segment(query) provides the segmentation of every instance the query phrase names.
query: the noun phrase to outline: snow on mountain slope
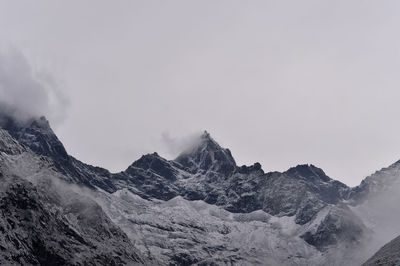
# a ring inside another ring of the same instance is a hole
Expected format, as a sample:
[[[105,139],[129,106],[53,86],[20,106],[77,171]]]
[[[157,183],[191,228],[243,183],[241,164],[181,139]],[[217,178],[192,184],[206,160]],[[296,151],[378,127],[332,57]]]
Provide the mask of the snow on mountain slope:
[[[100,191],[90,194],[98,202],[115,223],[120,226],[142,253],[148,254],[169,265],[356,265],[362,263],[367,257],[361,257],[358,249],[362,250],[363,244],[361,235],[356,239],[349,239],[353,234],[352,229],[360,230],[356,227],[351,227],[350,219],[358,219],[351,216],[347,218],[340,215],[345,211],[332,205],[324,208],[315,220],[304,225],[295,224],[295,217],[277,217],[260,210],[249,213],[233,213],[217,206],[208,204],[203,201],[189,201],[179,196],[168,201],[143,199],[126,189],[122,189],[112,194]],[[324,249],[318,249],[304,241],[304,236],[306,232],[325,243]],[[368,232],[360,231],[358,233],[363,234]],[[340,234],[336,234],[335,230],[339,230]],[[367,230],[361,225],[362,230]]]
[[[301,165],[291,169],[284,173],[275,172],[271,173],[264,173],[260,164],[256,163],[252,166],[237,167],[229,150],[221,147],[214,141],[208,133],[203,133],[198,144],[189,151],[185,151],[175,160],[169,161],[161,157],[156,153],[143,156],[129,167],[126,171],[113,175],[115,186],[121,189],[127,187],[142,197],[168,200],[179,195],[189,200],[203,200],[208,203],[218,205],[232,212],[251,212],[257,210],[263,210],[270,214],[281,216],[296,216],[296,223],[304,224],[310,221],[324,206],[342,201],[347,196],[349,188],[345,185],[326,176],[322,170],[312,165]]]
[[[400,214],[399,210],[400,194],[400,163],[396,162],[390,166],[379,171],[368,177],[362,182],[360,186],[354,189],[354,197],[350,202],[353,212],[357,214],[372,231],[373,235],[372,239],[368,244],[368,251],[370,255],[374,253],[386,243],[387,243],[400,233]]]
[[[112,192],[127,187],[144,198],[152,198],[168,200],[179,195],[190,200],[203,200],[211,204],[219,205],[232,212],[250,212],[261,209],[271,214],[282,216],[287,215],[296,217],[296,223],[303,224],[309,222],[322,208],[328,204],[336,203],[344,199],[349,188],[343,184],[328,178],[322,170],[311,165],[298,166],[283,173],[274,172],[265,174],[258,163],[251,166],[237,166],[229,150],[223,148],[206,132],[201,136],[199,142],[172,161],[166,160],[155,153],[144,156],[134,163],[124,172],[113,174],[104,169],[87,165],[68,155],[46,120],[42,118],[38,120],[33,120],[24,125],[20,125],[11,119],[2,124],[13,136],[39,154],[50,157],[59,171],[68,177],[73,182],[94,188],[98,187],[108,192]]]
[[[382,169],[367,177],[362,181],[360,185],[351,190],[350,197],[354,202],[356,204],[362,203],[363,201],[367,200],[372,197],[377,196],[381,194],[385,194],[386,192],[394,187],[398,187],[400,180],[400,160],[387,167]]]
[[[100,217],[105,217],[99,225],[95,225],[98,230],[108,230],[104,224],[117,225],[129,238],[133,245],[131,251],[136,247],[141,251],[134,251],[136,257],[143,260],[155,258],[166,264],[177,265],[214,265],[322,265],[358,265],[373,254],[371,235],[374,241],[378,231],[373,228],[373,219],[379,219],[379,214],[365,215],[365,203],[371,202],[372,195],[382,195],[387,186],[383,180],[396,180],[397,168],[393,167],[381,173],[382,177],[367,178],[359,187],[352,189],[341,183],[330,178],[320,169],[312,165],[300,165],[283,172],[264,173],[259,163],[249,166],[237,166],[229,150],[218,145],[208,133],[203,134],[198,143],[174,160],[166,160],[156,153],[145,155],[131,165],[124,172],[113,174],[104,169],[87,165],[68,155],[46,121],[42,119],[24,125],[6,124],[8,132],[18,140],[13,139],[4,131],[0,131],[0,145],[4,151],[0,157],[0,169],[8,176],[16,175],[30,182],[45,195],[52,194],[53,189],[45,190],[58,179],[79,185],[72,190],[81,203],[90,197],[91,206],[102,206],[98,210]],[[51,198],[62,211],[80,205],[69,201],[72,192],[58,192]],[[75,224],[79,211],[66,220],[70,226],[84,226],[83,235],[91,223]],[[127,245],[118,246],[123,250],[129,246],[130,241]],[[92,239],[94,235],[88,234],[87,238]]]
[[[237,167],[235,161],[232,156],[230,151],[221,147],[216,141],[212,139],[209,133],[206,131],[200,136],[200,140],[194,145],[187,150],[182,152],[174,161],[178,163],[183,166],[185,171],[193,174],[200,173],[215,172],[226,176],[234,172]]]
[[[320,264],[322,255],[313,246],[309,245],[296,235],[300,226],[295,224],[293,218],[285,217],[273,217],[262,211],[243,214],[231,213],[216,206],[208,204],[202,201],[189,201],[179,197],[166,201],[149,201],[141,198],[124,189],[109,195],[97,196],[97,199],[115,223],[119,225],[127,234],[135,240],[135,245],[139,247],[142,252],[152,254],[164,262],[168,261],[172,265],[190,265],[195,263],[201,265],[209,265],[214,262],[218,265],[311,265]]]
[[[13,138],[33,151],[37,154],[51,158],[56,169],[64,175],[67,176],[70,181],[94,188],[99,187],[107,191],[112,192],[116,190],[110,179],[111,174],[106,170],[98,167],[94,167],[83,163],[68,154],[63,145],[50,127],[49,122],[43,117],[36,119],[32,119],[22,123],[4,114],[0,114],[0,127],[6,130]]]
[[[76,193],[65,181],[69,179],[57,171],[49,158],[39,156],[22,146],[6,132],[0,128],[0,265],[137,265],[150,264],[147,258],[142,255],[134,246],[120,228],[113,223],[97,203],[86,196]]]

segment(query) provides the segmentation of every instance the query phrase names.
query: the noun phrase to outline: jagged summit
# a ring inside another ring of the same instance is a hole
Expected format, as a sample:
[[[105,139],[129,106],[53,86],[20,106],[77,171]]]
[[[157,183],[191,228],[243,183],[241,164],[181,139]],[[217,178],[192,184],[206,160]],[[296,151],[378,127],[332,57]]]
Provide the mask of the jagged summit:
[[[139,169],[152,172],[154,172],[153,173],[171,180],[174,180],[176,174],[169,162],[165,159],[158,155],[158,153],[154,152],[154,153],[141,156],[141,158],[131,164],[125,172],[129,174],[135,174],[138,168]]]
[[[237,168],[236,163],[229,149],[222,148],[210,135],[207,131],[203,131],[205,132],[200,136],[199,140],[194,143],[190,148],[177,157],[174,161],[180,164],[186,168],[186,170],[192,173],[206,172],[211,171],[229,175]]]
[[[178,157],[179,158],[180,156],[189,155],[196,152],[208,150],[219,150],[224,149],[211,137],[210,133],[205,130],[197,139],[193,140],[193,142],[184,150],[181,153]]]
[[[387,188],[395,186],[395,187],[400,185],[400,179],[399,175],[400,171],[400,160],[387,167],[383,168],[379,170],[362,180],[361,184],[353,188],[351,196],[354,200],[361,202],[363,201],[371,195],[376,195],[381,193],[387,189]]]
[[[293,237],[288,243],[292,246],[292,239],[303,244],[292,247],[300,251],[305,244],[308,256],[301,257],[310,264],[308,251],[317,252],[326,250],[333,246],[338,246],[360,240],[366,229],[350,208],[346,207],[351,195],[358,191],[328,177],[323,170],[313,165],[299,165],[284,172],[264,172],[259,162],[249,166],[237,166],[231,152],[217,143],[206,130],[190,148],[173,160],[168,160],[155,153],[144,155],[132,164],[124,171],[117,173],[111,173],[104,169],[84,164],[68,154],[52,130],[47,120],[43,117],[21,125],[10,120],[6,123],[0,123],[6,130],[0,129],[0,168],[11,164],[14,173],[19,173],[18,168],[27,165],[26,172],[31,177],[31,165],[42,162],[43,157],[37,157],[30,150],[40,155],[47,156],[45,167],[50,179],[62,174],[63,180],[85,187],[93,189],[93,193],[101,193],[102,205],[121,227],[131,233],[127,236],[155,247],[157,254],[161,243],[165,247],[165,243],[181,250],[192,250],[197,245],[203,247],[208,235],[219,236],[230,244],[236,242],[235,230],[247,230],[247,221],[259,221],[251,224],[257,227],[247,231],[239,231],[240,235],[245,236],[252,232],[257,236],[263,234],[269,243],[272,235],[267,230],[276,230],[281,237],[280,220],[286,233],[287,224],[292,228]],[[398,177],[400,168],[394,166],[379,172],[376,178]],[[236,248],[232,249],[218,244],[216,248],[218,253],[212,253],[213,256],[225,258],[229,251],[237,253]],[[373,186],[375,179],[371,177],[358,189],[368,194],[376,190]],[[209,226],[215,217],[224,221],[231,216],[239,225],[230,226],[231,222],[217,226]],[[282,250],[274,246],[269,246],[255,241],[257,255],[269,250]],[[189,254],[192,262],[199,261],[210,256],[210,248],[206,246],[205,255]],[[188,234],[190,239],[183,238],[184,243],[178,244],[171,235],[177,232]],[[166,254],[173,254],[166,259],[181,261],[181,254],[176,255],[174,248],[165,248]],[[204,211],[201,206],[206,203],[219,212]],[[148,216],[148,211],[153,212],[147,204],[153,204],[157,211],[156,215]],[[158,242],[153,239],[160,239],[160,231],[169,242]],[[195,208],[188,213],[181,212],[193,204]],[[179,212],[179,215],[169,216],[171,210]],[[265,230],[258,231],[262,224],[266,224]],[[173,206],[180,201],[183,205],[178,208]],[[191,215],[198,212],[199,216],[192,219]],[[286,236],[279,242],[286,244]],[[138,213],[130,212],[137,207]],[[291,248],[287,254],[293,254]],[[275,262],[270,265],[281,265]],[[64,231],[59,230],[62,237]],[[283,248],[283,254],[288,258]]]
[[[20,143],[27,147],[37,154],[51,158],[55,166],[60,172],[69,177],[72,182],[82,183],[91,188],[99,187],[107,191],[115,191],[115,187],[109,179],[110,174],[107,170],[97,167],[90,166],[83,163],[68,154],[64,146],[52,129],[49,122],[44,116],[37,118],[32,118],[25,121],[21,121],[7,114],[1,113],[0,116],[0,127],[7,131],[10,135]]]
[[[332,180],[330,177],[328,177],[322,169],[317,167],[312,164],[301,164],[303,165],[298,165],[289,169],[284,173],[286,174],[295,177],[301,178],[303,179],[317,181],[328,182]]]
[[[203,138],[207,138],[212,139],[210,135],[207,130],[204,130],[204,131],[201,137]]]
[[[25,145],[38,154],[53,158],[56,163],[61,163],[69,160],[68,155],[63,145],[51,128],[48,120],[43,116],[39,118],[33,118],[27,121],[21,122],[10,116],[2,114],[0,121],[0,127],[6,130],[16,139],[21,143]]]

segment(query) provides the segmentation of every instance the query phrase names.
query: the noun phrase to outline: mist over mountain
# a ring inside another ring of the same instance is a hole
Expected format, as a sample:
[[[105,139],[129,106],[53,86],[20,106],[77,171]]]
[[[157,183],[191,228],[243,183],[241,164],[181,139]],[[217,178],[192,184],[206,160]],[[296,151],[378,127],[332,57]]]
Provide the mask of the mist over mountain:
[[[231,0],[209,1],[107,1],[1,0],[0,5],[0,265],[81,266],[165,265],[172,266],[317,266],[400,265],[400,125],[397,121],[400,111],[399,45],[400,1],[237,1]]]
[[[3,215],[0,219],[1,230],[0,257],[2,264],[13,265],[194,265],[360,265],[399,233],[397,208],[400,170],[398,162],[369,176],[358,186],[352,188],[327,176],[323,170],[313,165],[299,165],[282,172],[265,173],[260,164],[238,166],[229,149],[221,147],[207,131],[202,134],[174,160],[166,160],[156,153],[144,155],[121,172],[115,173],[83,163],[68,154],[44,117],[20,123],[8,114],[3,114],[0,124],[0,171],[1,187],[0,199]]]
[[[66,97],[57,87],[54,80],[49,74],[43,72],[33,67],[21,51],[14,47],[6,50],[0,50],[0,120],[7,119],[5,115],[13,118],[16,123],[29,123],[30,120],[39,118],[43,115],[47,115],[54,123],[58,123],[64,119],[66,115],[66,108],[68,105],[68,101]]]
[[[363,266],[376,265],[398,265],[400,262],[400,238],[398,237],[396,238],[385,245],[375,254],[368,261],[363,264]]]

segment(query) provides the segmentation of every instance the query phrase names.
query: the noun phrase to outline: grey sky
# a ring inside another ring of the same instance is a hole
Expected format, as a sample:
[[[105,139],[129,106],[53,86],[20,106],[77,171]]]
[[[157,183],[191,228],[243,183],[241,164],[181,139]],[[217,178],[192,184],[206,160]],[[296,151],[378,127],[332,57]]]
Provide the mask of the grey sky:
[[[61,120],[66,107],[64,99],[59,104],[59,111],[48,107],[45,112],[56,126],[56,131],[70,153],[83,161],[118,171],[124,169],[141,154],[156,151],[168,158],[173,158],[181,147],[197,132],[207,129],[221,145],[228,147],[239,164],[261,163],[265,171],[283,170],[301,163],[312,163],[324,169],[327,174],[350,185],[357,185],[365,175],[400,159],[400,74],[400,34],[400,2],[394,1],[129,1],[0,1],[0,44],[4,53],[14,46],[24,54],[34,71],[45,75],[57,91],[67,97],[69,102],[66,119]]]

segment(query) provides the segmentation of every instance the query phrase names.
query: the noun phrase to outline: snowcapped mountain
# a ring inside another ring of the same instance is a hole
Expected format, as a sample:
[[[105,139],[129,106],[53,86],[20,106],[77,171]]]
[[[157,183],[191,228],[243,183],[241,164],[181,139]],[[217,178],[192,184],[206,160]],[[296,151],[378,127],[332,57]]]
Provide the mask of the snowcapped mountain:
[[[3,214],[0,218],[0,259],[10,264],[43,265],[65,264],[82,265],[131,265],[139,264],[164,265],[360,265],[382,245],[399,233],[399,226],[392,225],[393,230],[380,231],[379,224],[385,221],[394,224],[397,220],[393,213],[397,206],[393,206],[392,213],[379,211],[380,204],[387,204],[394,199],[384,196],[389,189],[394,189],[400,174],[400,167],[397,163],[367,178],[357,188],[350,188],[338,181],[331,179],[320,169],[312,165],[299,165],[284,172],[265,173],[259,163],[249,166],[238,166],[228,149],[223,148],[206,132],[199,138],[198,142],[173,160],[166,160],[156,153],[144,155],[121,173],[111,173],[105,169],[84,164],[68,154],[45,118],[35,119],[23,124],[3,115],[0,119],[0,202]]]
[[[51,158],[57,170],[67,176],[69,180],[75,183],[79,183],[92,188],[98,187],[110,192],[115,191],[116,189],[110,180],[110,173],[106,170],[98,167],[94,167],[83,163],[68,154],[60,141],[51,128],[48,121],[43,117],[21,123],[9,116],[1,115],[0,118],[0,127],[8,131],[8,133],[20,143],[27,147],[37,154]]]
[[[273,215],[284,216],[296,216],[296,223],[305,224],[321,209],[328,204],[335,204],[347,197],[349,190],[347,186],[326,176],[324,172],[312,165],[300,165],[283,173],[264,173],[259,163],[249,166],[238,167],[235,162],[229,150],[221,147],[205,132],[201,137],[200,142],[189,151],[184,152],[172,161],[167,161],[156,153],[143,156],[135,162],[124,172],[113,176],[117,181],[116,186],[120,188],[131,187],[133,191],[145,197],[167,200],[179,195],[188,200],[203,200],[208,203],[218,205],[231,212],[250,212],[261,209]]]
[[[112,265],[127,264],[136,265],[151,264],[133,245],[123,231],[111,221],[100,206],[94,201],[82,194],[77,193],[68,185],[64,182],[69,179],[56,171],[52,161],[45,157],[39,156],[20,144],[5,131],[0,129],[0,256],[0,265]]]

